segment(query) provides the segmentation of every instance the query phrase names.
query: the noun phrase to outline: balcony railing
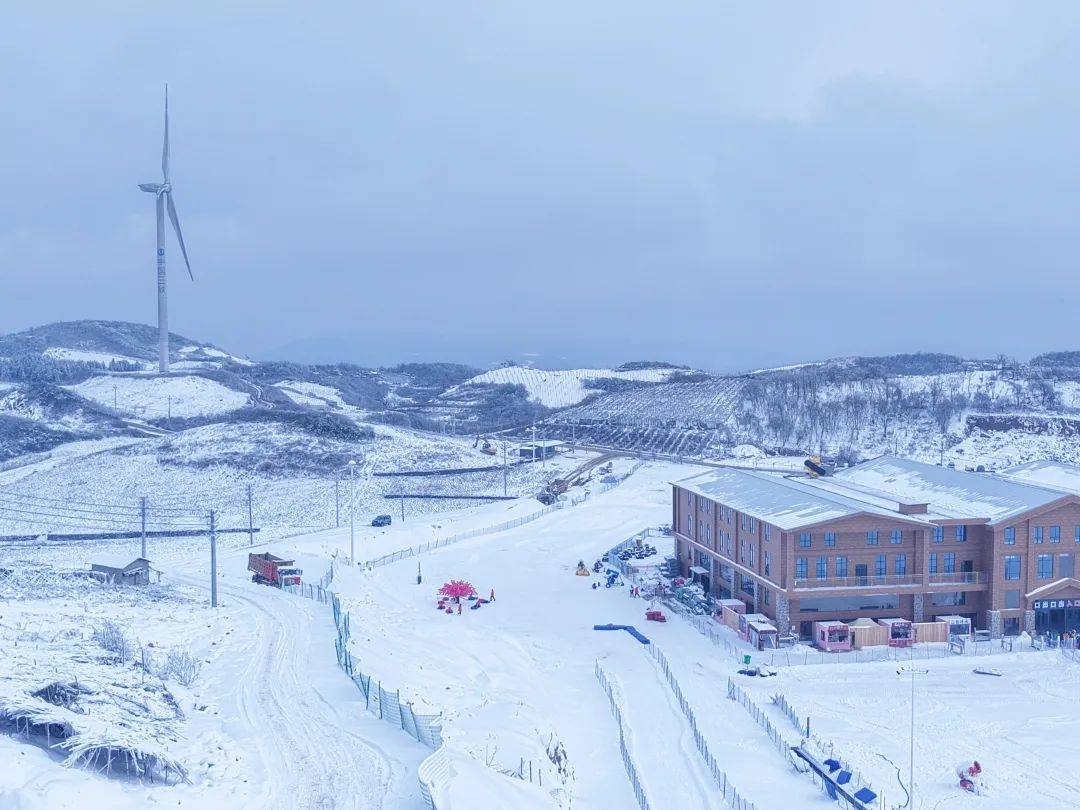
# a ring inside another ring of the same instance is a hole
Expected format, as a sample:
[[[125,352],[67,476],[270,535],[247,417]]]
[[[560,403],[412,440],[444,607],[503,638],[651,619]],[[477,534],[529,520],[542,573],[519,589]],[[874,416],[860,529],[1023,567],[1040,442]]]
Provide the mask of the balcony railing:
[[[922,586],[947,585],[978,585],[987,583],[986,572],[950,572],[928,574],[925,583],[920,575],[878,575],[820,578],[803,578],[795,579],[795,590],[850,588],[878,588],[887,587],[906,588]]]
[[[823,578],[811,578],[795,579],[795,589],[853,588],[907,587],[921,585],[921,578],[917,575],[875,575],[871,576],[858,576]]]
[[[948,584],[969,585],[986,584],[988,580],[985,572],[962,572],[931,573],[927,575],[927,584],[932,585]]]

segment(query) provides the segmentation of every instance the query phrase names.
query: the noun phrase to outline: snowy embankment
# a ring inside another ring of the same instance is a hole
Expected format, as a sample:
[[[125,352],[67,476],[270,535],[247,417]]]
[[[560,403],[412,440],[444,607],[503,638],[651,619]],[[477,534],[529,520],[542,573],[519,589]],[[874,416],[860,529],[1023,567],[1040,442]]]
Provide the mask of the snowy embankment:
[[[93,377],[69,388],[79,395],[128,415],[144,419],[197,417],[221,414],[241,408],[249,403],[249,396],[207,378],[196,376],[144,376],[115,375]]]

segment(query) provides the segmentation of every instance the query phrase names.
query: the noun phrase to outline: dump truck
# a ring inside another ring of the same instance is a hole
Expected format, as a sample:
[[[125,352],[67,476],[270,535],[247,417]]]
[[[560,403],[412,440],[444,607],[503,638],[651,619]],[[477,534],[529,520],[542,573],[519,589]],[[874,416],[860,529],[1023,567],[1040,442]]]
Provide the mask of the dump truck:
[[[257,554],[249,553],[248,570],[252,572],[252,581],[259,584],[271,585],[279,588],[285,585],[301,585],[302,570],[296,567],[294,561],[280,558],[268,553]]]

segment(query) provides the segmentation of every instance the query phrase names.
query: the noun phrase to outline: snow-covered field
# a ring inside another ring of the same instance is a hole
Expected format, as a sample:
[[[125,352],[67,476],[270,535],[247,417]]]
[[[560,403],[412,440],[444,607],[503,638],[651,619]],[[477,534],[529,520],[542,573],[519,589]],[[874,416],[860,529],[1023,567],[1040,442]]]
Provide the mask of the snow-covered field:
[[[532,517],[530,521],[369,570],[341,564],[350,549],[347,526],[296,535],[259,537],[258,548],[296,559],[310,583],[338,557],[334,586],[351,618],[350,652],[358,669],[411,703],[417,713],[441,712],[450,768],[440,785],[441,810],[489,806],[623,810],[637,805],[621,760],[617,726],[594,671],[599,661],[622,705],[629,751],[653,809],[726,807],[694,744],[690,726],[657,661],[627,632],[596,632],[594,624],[633,624],[663,651],[716,761],[741,794],[760,810],[827,807],[828,801],[811,778],[798,774],[741,706],[726,699],[726,679],[734,676],[763,708],[778,690],[884,794],[888,808],[904,801],[892,763],[906,771],[909,681],[897,675],[897,663],[784,667],[777,678],[753,679],[735,674],[736,660],[675,614],[664,625],[644,621],[645,603],[623,588],[594,588],[601,578],[574,576],[578,561],[591,562],[640,529],[670,521],[670,481],[695,473],[694,466],[651,462],[608,493],[595,492],[582,504],[548,512],[532,498],[406,516],[387,528],[358,530],[356,559],[366,560],[461,533]],[[0,737],[0,755],[16,766],[0,768],[0,807],[148,807],[376,807],[421,810],[416,767],[431,753],[399,730],[365,712],[358,691],[336,667],[333,624],[325,605],[250,583],[245,568],[247,549],[224,543],[220,556],[221,609],[206,607],[207,556],[203,547],[175,545],[156,557],[165,577],[166,598],[44,593],[0,607],[0,635],[34,645],[26,631],[48,625],[50,635],[109,616],[155,646],[189,645],[205,663],[192,689],[175,688],[186,713],[176,751],[192,773],[191,785],[160,787],[60,767],[55,759],[15,737]],[[997,654],[989,662],[1003,677],[973,675],[971,658],[918,661],[916,776],[918,810],[957,806],[1054,808],[1075,806],[1080,795],[1066,774],[1080,747],[1068,732],[1079,720],[1080,667],[1053,653]],[[465,579],[496,601],[460,615],[435,610],[435,591],[449,579]],[[986,769],[986,795],[974,798],[956,788],[951,768],[964,758],[978,759]],[[569,769],[561,777],[547,752],[557,743],[564,745]],[[81,467],[68,483],[107,476],[117,468]],[[531,770],[535,781],[523,784],[499,772]],[[51,559],[46,552],[23,551],[21,559]],[[779,728],[788,722],[774,708],[766,709]],[[302,482],[279,481],[281,499],[289,486],[302,489]],[[149,475],[150,467],[135,467],[133,480]],[[630,469],[626,459],[616,461],[616,473]]]
[[[462,385],[479,384],[504,384],[521,385],[527,390],[529,399],[550,408],[567,407],[579,403],[596,390],[596,386],[590,386],[590,381],[607,379],[653,383],[665,382],[677,370],[670,368],[653,368],[629,370],[597,369],[548,370],[519,366],[508,366],[483,373],[468,380]],[[446,392],[447,397],[456,394],[459,389],[454,388]]]
[[[1080,786],[1072,775],[1080,746],[1075,730],[1080,722],[1080,665],[1066,660],[1056,651],[1000,655],[980,661],[953,658],[915,662],[915,777],[917,810],[967,807],[994,810],[1075,808],[1080,802]],[[886,807],[904,803],[904,793],[897,783],[897,767],[907,783],[911,720],[911,675],[894,664],[865,664],[841,666],[782,668],[776,678],[746,680],[743,684],[764,707],[774,693],[781,692],[804,718],[809,713],[813,733],[836,746],[836,752],[864,774],[886,797]],[[983,766],[984,788],[978,797],[958,791],[955,768],[959,763],[977,761]],[[1000,677],[973,673],[980,664],[1002,673]],[[779,728],[788,723],[778,711],[771,717]]]
[[[142,369],[147,369],[151,365],[142,359],[124,355],[104,352],[80,350],[58,347],[51,347],[43,351],[43,355],[58,360],[77,362],[100,363],[107,368],[113,362],[129,364]]]
[[[220,414],[241,408],[249,402],[249,395],[231,389],[217,382],[198,376],[143,377],[129,376],[99,376],[70,387],[76,393],[105,406],[114,407],[121,413],[146,419],[163,418],[170,415],[175,418],[184,418]]]

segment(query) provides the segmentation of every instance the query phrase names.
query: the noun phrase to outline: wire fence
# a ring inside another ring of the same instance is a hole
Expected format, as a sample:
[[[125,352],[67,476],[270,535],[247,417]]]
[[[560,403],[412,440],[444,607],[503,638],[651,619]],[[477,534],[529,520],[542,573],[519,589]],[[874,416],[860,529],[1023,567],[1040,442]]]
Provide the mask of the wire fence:
[[[403,700],[399,689],[389,690],[377,679],[361,671],[347,646],[351,633],[351,621],[349,612],[342,610],[340,599],[328,588],[333,580],[334,569],[332,565],[318,583],[295,586],[286,586],[285,590],[330,606],[336,629],[335,650],[339,667],[347,674],[363,695],[367,710],[390,724],[398,726],[403,731],[429,748],[436,749],[442,745],[442,715],[416,714],[411,701]]]
[[[768,716],[767,712],[752,699],[749,694],[729,678],[728,683],[728,697],[742,706],[763,730],[770,741],[797,769],[811,777],[816,785],[831,799],[837,801],[840,806],[856,810],[865,810],[864,803],[848,800],[842,791],[837,790],[837,783],[805,764],[799,765],[800,758],[804,764],[807,756],[816,763],[828,758],[835,759],[839,765],[836,773],[845,772],[849,775],[847,784],[853,789],[857,786],[871,787],[858,771],[837,757],[832,743],[824,741],[815,735],[807,735],[808,721],[803,720],[783,695],[779,693],[772,695],[771,702],[789,721],[798,734],[801,742],[797,744],[789,742]]]
[[[363,563],[365,569],[369,570],[422,554],[467,540],[512,529],[525,525],[562,509],[579,505],[587,501],[591,493],[602,494],[612,490],[643,466],[645,462],[637,462],[625,473],[608,482],[602,482],[593,489],[567,499],[558,501],[537,511],[512,520],[455,534],[442,539],[399,550]]]
[[[681,711],[692,729],[695,745],[700,755],[722,793],[725,801],[736,810],[756,810],[755,805],[738,792],[709,750],[707,743],[699,728],[693,711],[670,667],[668,660],[656,644],[645,645],[645,649],[657,663],[666,678],[669,687],[678,701]]]
[[[595,667],[595,672],[597,679],[607,695],[610,708],[618,726],[620,751],[626,772],[639,806],[640,810],[650,810],[651,806],[649,802],[639,776],[637,767],[630,752],[627,740],[629,733],[623,720],[623,713],[613,685],[597,660]]]

